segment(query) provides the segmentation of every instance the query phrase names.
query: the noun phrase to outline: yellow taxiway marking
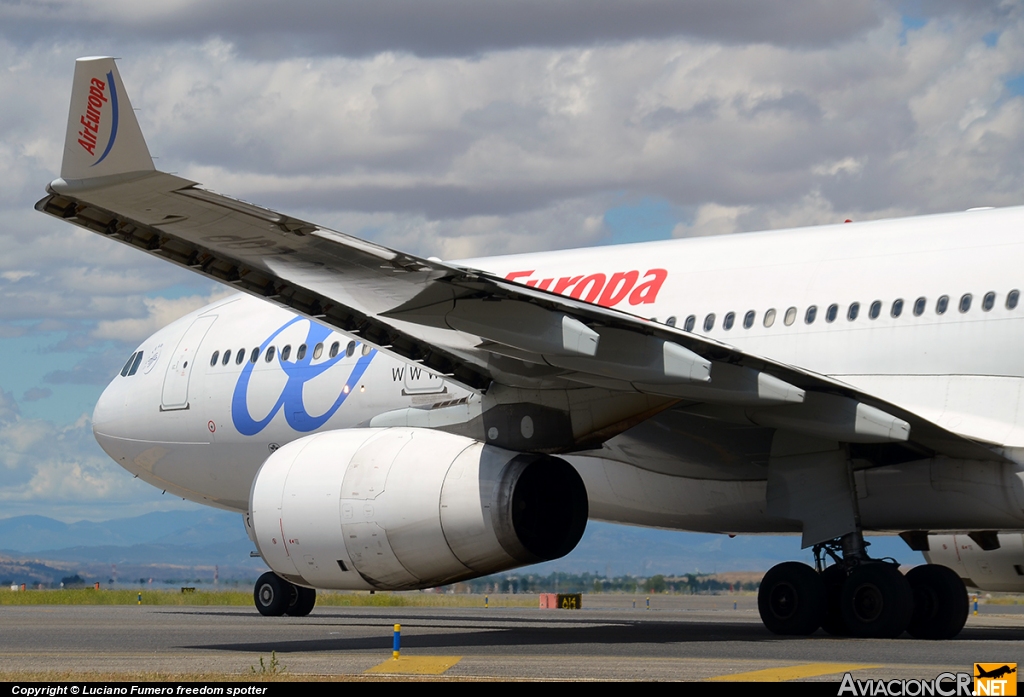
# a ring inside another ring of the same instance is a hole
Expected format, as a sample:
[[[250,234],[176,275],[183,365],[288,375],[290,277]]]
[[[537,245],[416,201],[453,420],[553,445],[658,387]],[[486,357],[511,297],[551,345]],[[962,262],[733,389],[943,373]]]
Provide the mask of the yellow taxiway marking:
[[[879,665],[863,664],[811,663],[773,668],[741,673],[717,676],[708,679],[712,681],[767,682],[777,682],[849,672],[853,671],[880,667]]]
[[[401,656],[397,659],[390,659],[364,672],[368,673],[403,674],[428,675],[441,675],[461,660],[462,656]]]

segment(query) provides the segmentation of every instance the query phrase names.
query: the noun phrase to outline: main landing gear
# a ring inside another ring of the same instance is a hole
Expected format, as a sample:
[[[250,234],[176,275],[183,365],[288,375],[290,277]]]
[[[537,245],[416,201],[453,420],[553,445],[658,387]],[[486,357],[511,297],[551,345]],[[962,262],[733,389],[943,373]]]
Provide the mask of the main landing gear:
[[[257,609],[263,616],[277,616],[286,615],[298,617],[309,615],[316,603],[316,590],[296,585],[285,580],[273,572],[266,572],[257,580],[254,590],[254,601]]]
[[[969,603],[964,582],[950,568],[932,564],[915,567],[904,576],[894,561],[871,559],[865,554],[863,536],[858,532],[814,547],[816,568],[797,562],[787,562],[776,565],[763,577],[758,596],[758,607],[763,622],[771,632],[782,635],[809,635],[820,627],[831,635],[870,638],[894,638],[906,631],[916,639],[948,639],[957,635],[965,624],[969,611]],[[826,567],[827,556],[834,562]]]

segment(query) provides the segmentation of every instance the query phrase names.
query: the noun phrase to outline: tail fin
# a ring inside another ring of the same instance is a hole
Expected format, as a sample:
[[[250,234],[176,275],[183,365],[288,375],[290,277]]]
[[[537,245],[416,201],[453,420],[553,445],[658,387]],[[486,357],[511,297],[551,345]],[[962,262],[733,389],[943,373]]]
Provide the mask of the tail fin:
[[[134,172],[154,170],[153,162],[113,58],[107,57],[79,58],[76,62],[70,109],[60,177],[65,180],[79,180]]]

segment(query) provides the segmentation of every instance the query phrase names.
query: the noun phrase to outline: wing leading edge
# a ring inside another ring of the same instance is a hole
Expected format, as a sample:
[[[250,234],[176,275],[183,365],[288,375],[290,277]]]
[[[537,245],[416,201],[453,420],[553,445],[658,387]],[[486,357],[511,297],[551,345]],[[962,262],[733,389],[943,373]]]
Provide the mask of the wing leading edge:
[[[720,342],[618,311],[511,282],[484,272],[406,254],[202,188],[195,182],[155,170],[112,58],[79,60],[76,69],[62,177],[48,185],[48,195],[36,204],[36,209],[132,246],[346,332],[407,361],[413,361],[483,395],[476,406],[459,405],[450,413],[409,413],[385,415],[377,423],[435,424],[521,450],[566,451],[591,447],[668,407],[683,408],[710,418],[782,429],[839,442],[889,445],[925,456],[937,453],[964,459],[1003,460],[993,449],[943,429],[917,415],[830,378],[743,352]],[[100,100],[96,80],[119,92],[117,130],[109,102]],[[84,136],[73,122],[92,119],[96,142],[78,143]],[[517,428],[527,416],[544,427]]]

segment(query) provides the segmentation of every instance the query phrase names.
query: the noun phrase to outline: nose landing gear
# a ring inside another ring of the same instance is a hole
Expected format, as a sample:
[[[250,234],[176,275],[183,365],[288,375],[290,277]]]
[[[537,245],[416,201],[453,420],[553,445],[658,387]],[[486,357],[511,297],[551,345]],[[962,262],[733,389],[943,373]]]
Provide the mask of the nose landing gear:
[[[901,574],[895,561],[873,559],[867,556],[862,535],[856,532],[814,547],[816,569],[798,562],[787,562],[774,566],[765,576],[759,589],[758,605],[762,621],[769,630],[779,635],[809,635],[821,627],[831,635],[870,638],[894,638],[906,631],[918,639],[949,639],[959,633],[967,620],[969,605],[964,582],[948,567],[930,564],[916,567],[905,576]],[[834,563],[826,567],[826,554]]]
[[[272,572],[267,572],[259,577],[254,588],[254,603],[261,615],[268,616],[281,616],[286,614],[290,616],[299,617],[308,615],[315,605],[316,593],[314,589],[298,586],[289,582]]]

